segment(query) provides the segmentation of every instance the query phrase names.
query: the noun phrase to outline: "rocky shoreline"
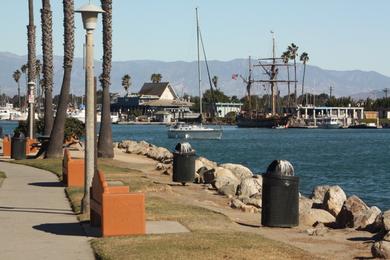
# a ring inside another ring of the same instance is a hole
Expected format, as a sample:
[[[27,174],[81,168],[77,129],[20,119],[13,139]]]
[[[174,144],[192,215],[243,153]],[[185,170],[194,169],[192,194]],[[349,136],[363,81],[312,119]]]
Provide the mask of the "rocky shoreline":
[[[311,236],[323,236],[332,229],[347,229],[364,230],[373,233],[373,241],[371,250],[374,257],[386,258],[390,258],[390,210],[382,212],[378,207],[374,206],[369,207],[367,204],[355,195],[347,196],[340,186],[332,186],[324,185],[314,187],[312,194],[308,197],[300,195],[299,202],[299,218],[300,226],[307,227],[306,232]],[[194,182],[203,185],[208,189],[215,190],[220,194],[229,198],[229,206],[250,213],[257,213],[261,212],[262,200],[262,176],[254,174],[246,167],[242,165],[229,163],[221,164],[211,161],[203,157],[199,157],[195,162],[195,178]],[[168,149],[151,144],[144,141],[138,141],[126,140],[117,144],[117,147],[127,153],[134,154],[140,154],[157,161],[156,165],[156,169],[167,175],[172,175],[172,168],[173,154]]]

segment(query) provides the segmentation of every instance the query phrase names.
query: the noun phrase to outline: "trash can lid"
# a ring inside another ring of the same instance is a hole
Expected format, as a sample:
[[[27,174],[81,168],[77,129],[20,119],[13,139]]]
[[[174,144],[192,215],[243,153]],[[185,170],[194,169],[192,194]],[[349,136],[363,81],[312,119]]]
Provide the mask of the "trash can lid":
[[[264,174],[269,175],[289,176],[294,176],[294,169],[292,165],[289,161],[285,160],[274,160],[268,167],[266,173]]]
[[[175,151],[179,153],[193,153],[196,151],[192,149],[191,145],[187,142],[182,142],[184,143],[178,143],[175,147]]]

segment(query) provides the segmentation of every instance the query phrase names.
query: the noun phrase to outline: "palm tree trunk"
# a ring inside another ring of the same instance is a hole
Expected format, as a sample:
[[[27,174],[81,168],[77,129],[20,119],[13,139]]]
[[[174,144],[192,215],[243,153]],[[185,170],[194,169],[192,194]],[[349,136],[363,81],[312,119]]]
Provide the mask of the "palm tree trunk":
[[[111,118],[110,113],[110,94],[109,90],[110,84],[110,79],[112,55],[112,0],[101,0],[102,9],[106,12],[103,15],[103,71],[102,75],[101,80],[103,91],[102,112],[101,116],[101,120],[98,143],[98,157],[107,158],[113,158],[114,156],[112,138]]]
[[[42,42],[43,64],[43,73],[45,94],[44,113],[44,135],[49,136],[51,133],[53,125],[53,101],[52,97],[53,81],[53,54],[52,31],[52,13],[51,9],[50,0],[42,0],[41,18],[42,36]]]
[[[21,104],[20,89],[20,82],[19,81],[17,82],[18,88],[18,103],[19,109],[21,112]]]
[[[304,88],[305,76],[306,68],[306,64],[304,64],[303,78],[302,81],[302,98],[304,94]],[[307,94],[306,97],[306,106],[308,101],[307,100]]]
[[[289,68],[287,63],[287,70],[288,86],[288,108],[290,108],[291,103],[290,96],[291,92],[290,94],[290,73]]]
[[[296,58],[294,58],[294,75],[295,73],[294,80],[294,90],[295,100],[295,104],[296,106],[298,101],[297,92],[297,83],[296,78],[297,80],[296,65]]]
[[[74,52],[74,0],[63,0],[64,22],[64,65],[63,63],[64,71],[63,80],[61,90],[58,107],[57,108],[56,117],[54,121],[53,129],[51,134],[48,149],[46,156],[48,158],[61,158],[63,153],[62,149],[64,138],[64,130],[65,126],[66,114],[69,98],[69,94],[71,78],[72,67]]]
[[[29,0],[29,25],[27,26],[28,32],[28,82],[35,82],[35,78],[36,74],[35,70],[36,60],[36,56],[35,35],[35,31],[33,5],[33,0]],[[33,132],[34,126],[34,108],[33,104],[29,104],[28,122],[32,122],[32,129],[29,128],[29,132],[28,135],[31,139],[32,138],[34,137],[34,130]],[[27,98],[26,97],[27,100],[29,95],[34,95],[34,93],[32,87],[30,88],[32,89],[28,89]]]

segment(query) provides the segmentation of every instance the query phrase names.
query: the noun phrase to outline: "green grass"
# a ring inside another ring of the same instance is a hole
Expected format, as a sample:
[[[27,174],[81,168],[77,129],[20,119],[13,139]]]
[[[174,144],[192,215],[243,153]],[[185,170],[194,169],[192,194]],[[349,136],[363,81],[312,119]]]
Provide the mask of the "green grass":
[[[29,166],[30,166],[41,169],[46,170],[55,174],[59,177],[62,177],[62,159],[27,159],[25,160],[16,160],[12,162]]]

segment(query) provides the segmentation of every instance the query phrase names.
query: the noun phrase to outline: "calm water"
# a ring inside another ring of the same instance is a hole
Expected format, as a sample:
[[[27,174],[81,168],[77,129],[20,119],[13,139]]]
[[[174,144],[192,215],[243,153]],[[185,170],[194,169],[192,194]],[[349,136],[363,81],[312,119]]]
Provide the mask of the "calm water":
[[[224,132],[222,140],[194,140],[190,142],[196,150],[198,155],[206,157],[219,163],[229,162],[242,164],[248,167],[256,173],[262,173],[274,159],[285,159],[290,161],[295,168],[296,174],[300,176],[300,189],[303,194],[309,194],[315,185],[335,184],[339,185],[346,191],[347,195],[355,194],[360,197],[370,205],[376,205],[383,209],[390,209],[390,129],[346,129],[340,130],[322,129],[250,129],[230,127],[224,127]],[[167,128],[163,126],[143,126],[113,125],[113,137],[115,141],[127,139],[140,140],[145,140],[156,145],[165,147],[169,149],[173,149],[178,140],[167,138]],[[6,132],[10,133],[15,124],[0,122]]]

